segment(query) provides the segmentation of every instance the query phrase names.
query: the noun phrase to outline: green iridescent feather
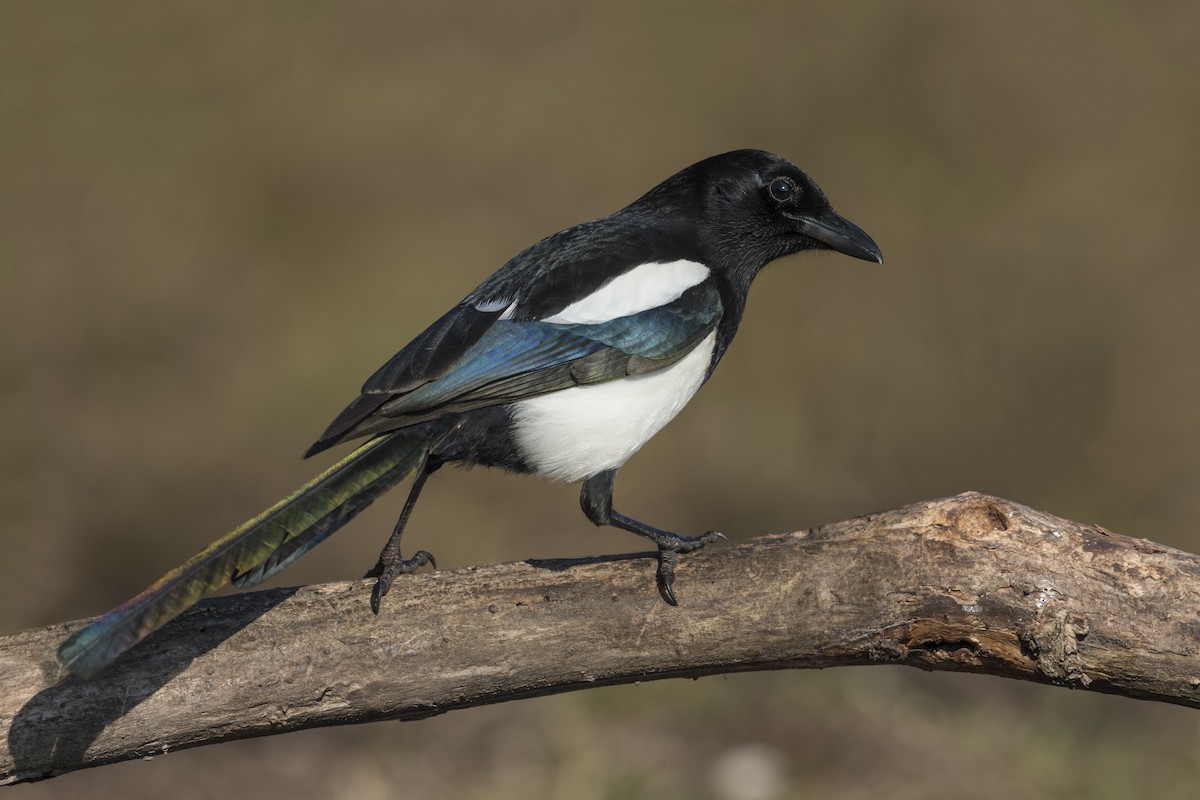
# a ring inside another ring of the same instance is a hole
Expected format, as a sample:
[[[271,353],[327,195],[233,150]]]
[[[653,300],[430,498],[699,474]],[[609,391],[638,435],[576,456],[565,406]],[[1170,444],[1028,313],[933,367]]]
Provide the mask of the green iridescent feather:
[[[135,644],[198,601],[207,592],[230,582],[244,589],[266,579],[315,546],[417,468],[426,457],[432,444],[428,437],[401,432],[372,440],[256,517],[240,525],[183,564],[167,573],[145,591],[71,635],[58,649],[59,661],[74,674],[85,678],[95,674]]]

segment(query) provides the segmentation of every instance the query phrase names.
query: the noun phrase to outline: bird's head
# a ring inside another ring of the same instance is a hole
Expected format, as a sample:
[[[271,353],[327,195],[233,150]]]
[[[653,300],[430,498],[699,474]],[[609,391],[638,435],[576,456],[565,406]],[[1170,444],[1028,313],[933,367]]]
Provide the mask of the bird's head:
[[[882,263],[882,252],[867,233],[834,211],[822,190],[805,172],[778,156],[760,150],[739,150],[715,156],[688,167],[651,191],[641,200],[694,218],[707,263],[751,276],[773,259],[807,250],[832,250],[867,261]]]

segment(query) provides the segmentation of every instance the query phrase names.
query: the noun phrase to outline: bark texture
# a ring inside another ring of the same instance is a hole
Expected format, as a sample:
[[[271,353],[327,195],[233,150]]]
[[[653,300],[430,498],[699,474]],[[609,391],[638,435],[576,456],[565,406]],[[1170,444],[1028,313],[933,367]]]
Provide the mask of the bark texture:
[[[715,546],[679,559],[679,607],[664,604],[654,587],[655,560],[649,554],[569,561],[530,561],[404,576],[387,598],[379,617],[369,611],[370,581],[257,592],[205,601],[128,653],[109,670],[88,682],[67,677],[54,659],[55,647],[81,621],[0,637],[0,784],[40,779],[67,771],[215,742],[320,726],[425,717],[460,708],[599,685],[737,671],[882,663],[985,673],[1198,707],[1200,697],[1200,557],[974,492],[787,534],[768,536],[734,547]]]

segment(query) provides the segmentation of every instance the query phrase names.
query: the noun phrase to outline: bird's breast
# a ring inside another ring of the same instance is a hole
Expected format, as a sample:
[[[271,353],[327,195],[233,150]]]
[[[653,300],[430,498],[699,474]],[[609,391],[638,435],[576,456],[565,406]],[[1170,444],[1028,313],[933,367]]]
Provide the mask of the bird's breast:
[[[703,383],[714,349],[716,337],[715,331],[678,362],[661,370],[599,384],[573,387],[519,401],[512,406],[514,440],[524,460],[538,474],[552,480],[576,482],[606,470],[620,467],[655,434],[679,413]]]

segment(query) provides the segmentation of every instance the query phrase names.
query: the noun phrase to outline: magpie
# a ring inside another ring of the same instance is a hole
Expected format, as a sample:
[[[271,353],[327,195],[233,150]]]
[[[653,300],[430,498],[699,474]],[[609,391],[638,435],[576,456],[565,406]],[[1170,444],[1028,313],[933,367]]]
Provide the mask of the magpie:
[[[481,465],[582,485],[580,500],[585,516],[597,526],[613,526],[649,539],[658,549],[657,589],[668,603],[678,603],[673,587],[676,558],[725,536],[715,531],[688,537],[654,527],[613,510],[614,481],[619,468],[682,409],[712,373],[734,337],[743,316],[751,282],[769,261],[807,250],[830,250],[882,264],[881,250],[864,231],[835,212],[821,189],[801,170],[776,155],[756,150],[739,150],[708,158],[678,172],[617,213],[555,233],[516,255],[376,371],[306,453],[306,458],[349,440],[367,439],[352,453],[266,511],[238,527],[141,593],[68,637],[57,654],[71,673],[89,677],[211,590],[227,583],[246,588],[267,579],[321,542],[410,473],[416,475],[399,519],[370,576],[377,578],[370,601],[375,614],[396,576],[436,562],[427,550],[403,558],[400,538],[427,478],[444,464]]]

